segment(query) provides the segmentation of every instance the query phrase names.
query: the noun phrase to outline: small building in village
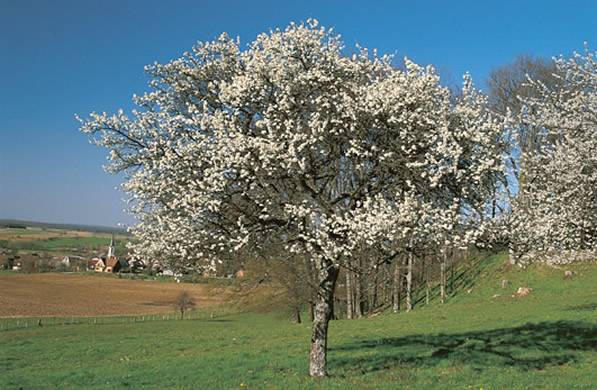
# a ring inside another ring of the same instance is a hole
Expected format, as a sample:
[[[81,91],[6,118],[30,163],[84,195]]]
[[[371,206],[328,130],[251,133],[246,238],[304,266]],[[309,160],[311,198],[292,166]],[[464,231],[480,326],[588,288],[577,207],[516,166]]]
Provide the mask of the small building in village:
[[[17,255],[13,255],[15,256],[6,257],[5,264],[5,268],[9,270],[18,271],[22,270],[21,269],[21,256]]]
[[[99,258],[96,258],[92,259],[92,265],[95,272],[104,272],[104,270],[106,266],[104,260],[106,259]]]
[[[108,252],[106,258],[92,258],[92,265],[95,272],[117,273],[121,271],[127,265],[126,261],[116,258],[114,248],[114,236],[112,236]]]
[[[122,264],[120,260],[116,258],[107,258],[106,261],[105,268],[104,272],[111,273],[115,273],[120,272],[122,268]]]

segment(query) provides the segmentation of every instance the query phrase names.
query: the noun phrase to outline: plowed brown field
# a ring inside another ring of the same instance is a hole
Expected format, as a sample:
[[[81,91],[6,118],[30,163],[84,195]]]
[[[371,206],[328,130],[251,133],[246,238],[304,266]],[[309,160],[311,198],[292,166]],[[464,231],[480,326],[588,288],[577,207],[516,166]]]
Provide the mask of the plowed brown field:
[[[215,306],[223,302],[223,292],[219,293],[206,285],[194,284],[161,283],[152,281],[131,280],[66,274],[18,274],[14,275],[0,275],[0,317],[57,316],[91,316],[148,314],[173,312],[172,301],[182,290],[186,290],[194,298],[197,308]]]

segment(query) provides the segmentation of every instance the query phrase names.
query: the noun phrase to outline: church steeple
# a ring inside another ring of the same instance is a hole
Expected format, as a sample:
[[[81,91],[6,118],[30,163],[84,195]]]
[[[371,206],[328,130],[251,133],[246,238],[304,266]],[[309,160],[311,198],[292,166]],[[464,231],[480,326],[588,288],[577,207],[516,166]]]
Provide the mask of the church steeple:
[[[114,258],[114,235],[112,234],[111,240],[108,253],[107,258]]]

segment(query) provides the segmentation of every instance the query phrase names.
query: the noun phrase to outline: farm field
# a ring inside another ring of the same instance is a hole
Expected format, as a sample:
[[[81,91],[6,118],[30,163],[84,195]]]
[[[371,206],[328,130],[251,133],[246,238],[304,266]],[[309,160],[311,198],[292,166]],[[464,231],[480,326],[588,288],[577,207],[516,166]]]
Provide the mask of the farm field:
[[[112,234],[77,230],[72,230],[53,228],[47,228],[41,229],[34,227],[28,227],[26,228],[0,228],[0,254],[3,251],[14,251],[18,253],[45,253],[55,255],[69,255],[74,254],[78,255],[85,254],[89,255],[94,252],[101,252],[107,250]],[[121,255],[126,254],[126,243],[131,237],[120,234],[115,234],[115,245]]]
[[[313,379],[308,376],[310,323],[291,324],[287,317],[277,314],[240,313],[178,321],[68,325],[4,329],[0,334],[0,389],[80,388],[211,389],[249,388],[254,389],[355,389],[594,389],[597,382],[597,290],[597,269],[594,262],[565,267],[549,267],[539,264],[523,269],[506,265],[504,256],[493,256],[471,266],[467,272],[470,279],[441,307],[434,299],[429,306],[418,305],[412,313],[385,314],[359,320],[340,320],[330,322],[329,357],[329,378]],[[533,287],[532,292],[525,297],[516,297],[519,286]],[[509,279],[512,285],[502,290],[502,279]],[[572,270],[573,278],[563,278],[564,270]]]
[[[49,273],[38,274],[3,273],[0,276],[0,296],[2,300],[0,307],[0,317],[56,316],[107,316],[164,313],[172,312],[171,302],[184,289],[194,298],[198,308],[220,305],[225,293],[216,291],[204,284],[190,284],[162,283],[150,281],[121,279],[109,277]]]
[[[70,243],[75,242],[79,239],[94,239],[105,241],[110,239],[111,235],[106,233],[97,233],[84,231],[80,231],[57,229],[39,229],[31,227],[33,228],[6,228],[0,229],[0,239],[4,240],[23,241],[54,240],[60,239]],[[117,238],[123,238],[126,236],[116,235]],[[94,242],[93,240],[89,242]]]

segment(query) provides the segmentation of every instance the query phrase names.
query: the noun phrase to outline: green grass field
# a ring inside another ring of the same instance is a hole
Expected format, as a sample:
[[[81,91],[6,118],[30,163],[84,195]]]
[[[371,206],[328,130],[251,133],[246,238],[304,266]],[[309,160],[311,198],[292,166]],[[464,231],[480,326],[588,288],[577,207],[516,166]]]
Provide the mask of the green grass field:
[[[111,239],[105,236],[77,237],[67,235],[67,233],[57,230],[49,232],[40,230],[26,229],[9,229],[4,231],[0,230],[0,248],[24,252],[30,252],[45,253],[55,255],[60,254],[64,255],[76,253],[77,254],[94,251],[106,251]],[[132,240],[121,236],[115,238],[115,246],[121,253],[126,253],[126,243]],[[25,237],[41,234],[39,239],[32,240],[26,239],[14,239],[14,237]],[[62,233],[67,236],[61,237]]]
[[[34,242],[35,247],[42,249],[74,248],[100,248],[107,247],[110,241],[111,240],[103,237],[65,237],[63,238],[51,238]],[[115,239],[115,246],[124,247],[127,241],[123,240]]]
[[[42,230],[33,229],[17,228],[11,228],[9,229],[0,229],[0,236],[15,235],[28,235],[41,234],[46,232]]]
[[[168,389],[223,389],[246,388],[301,389],[305,388],[340,389],[594,389],[597,384],[597,315],[597,266],[588,263],[567,267],[577,273],[571,278],[563,279],[564,270],[535,265],[525,270],[505,265],[505,256],[495,256],[474,263],[464,272],[458,274],[453,295],[443,307],[434,300],[430,306],[418,306],[412,313],[386,314],[367,319],[333,321],[330,326],[328,363],[330,378],[312,379],[308,376],[310,325],[306,323],[293,325],[284,317],[274,314],[221,314],[181,321],[111,322],[94,324],[31,326],[24,328],[6,328],[0,332],[0,389],[90,388],[112,389],[129,388]],[[509,298],[521,286],[533,287],[533,291],[524,298]],[[511,285],[505,292],[501,287],[501,279],[510,279]]]

